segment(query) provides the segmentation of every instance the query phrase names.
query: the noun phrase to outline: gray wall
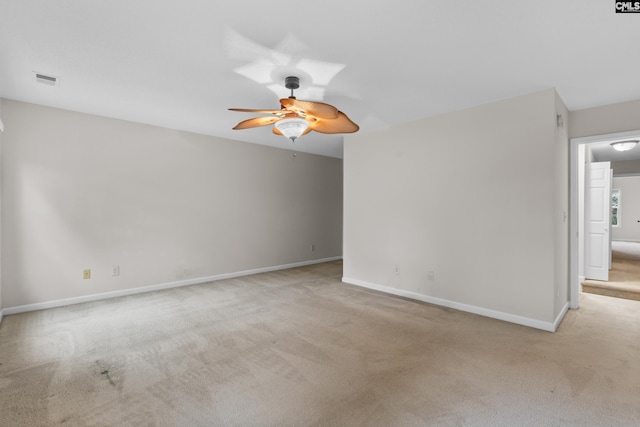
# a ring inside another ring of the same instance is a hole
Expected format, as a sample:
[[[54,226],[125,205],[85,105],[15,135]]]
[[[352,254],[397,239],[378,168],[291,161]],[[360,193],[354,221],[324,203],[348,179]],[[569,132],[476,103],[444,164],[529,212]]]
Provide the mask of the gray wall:
[[[569,137],[573,138],[598,135],[621,132],[639,130],[640,128],[640,99],[631,101],[587,109],[572,111],[569,117]]]
[[[545,329],[552,325],[561,306],[565,307],[568,300],[567,211],[568,189],[568,144],[566,130],[556,128],[556,113],[568,114],[553,89],[529,95],[413,122],[376,132],[350,136],[345,140],[344,274],[346,282],[391,290],[400,290],[431,301]]]
[[[640,160],[628,160],[624,161],[617,161],[611,162],[611,166],[613,170],[613,175],[615,176],[633,174],[640,174]]]
[[[640,205],[640,176],[630,176],[626,177],[614,177],[612,187],[621,190],[619,214],[619,227],[612,227],[612,238],[616,240],[640,242]]]
[[[342,248],[342,160],[283,150],[2,99],[2,117],[6,128],[2,141],[2,230],[2,300],[5,308],[236,272],[340,256]],[[111,276],[112,265],[120,265],[120,276]],[[82,271],[91,268],[92,279],[83,280]]]

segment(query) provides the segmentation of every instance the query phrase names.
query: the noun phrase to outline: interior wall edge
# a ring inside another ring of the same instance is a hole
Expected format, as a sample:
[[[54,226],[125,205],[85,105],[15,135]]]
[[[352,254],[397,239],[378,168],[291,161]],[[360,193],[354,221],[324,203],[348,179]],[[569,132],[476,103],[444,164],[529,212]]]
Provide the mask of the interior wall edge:
[[[570,307],[570,302],[568,301],[567,300],[558,314],[553,324],[553,331],[551,332],[555,332],[558,328],[564,318]]]
[[[466,312],[503,321],[542,330],[549,332],[555,332],[562,319],[568,310],[569,305],[568,302],[553,323],[540,320],[494,310],[440,298],[418,293],[376,284],[348,277],[343,277],[342,282],[348,284],[357,286],[415,300]]]
[[[183,280],[141,287],[69,298],[45,302],[36,303],[4,308],[0,313],[0,322],[2,318],[2,311],[7,315],[18,314],[28,312],[61,307],[83,303],[109,299],[126,296],[175,288],[211,282],[256,274],[281,270],[340,260],[342,256],[332,257],[267,267],[203,277]]]
[[[0,324],[2,320],[3,299],[2,272],[2,223],[3,201],[2,180],[3,182],[2,175],[3,177],[2,168],[2,149],[3,145],[2,141],[3,139],[2,135],[4,132],[4,124],[0,118]],[[0,97],[0,117],[2,116],[2,107],[4,102],[2,97]]]

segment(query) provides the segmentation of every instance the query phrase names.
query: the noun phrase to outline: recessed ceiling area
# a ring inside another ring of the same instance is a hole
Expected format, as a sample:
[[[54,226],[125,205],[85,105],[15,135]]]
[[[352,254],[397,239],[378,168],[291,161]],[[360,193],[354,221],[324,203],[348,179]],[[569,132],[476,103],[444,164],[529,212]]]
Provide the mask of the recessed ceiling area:
[[[290,95],[283,83],[288,74],[301,77],[297,98],[330,103],[349,115],[364,133],[394,125],[554,87],[571,111],[640,98],[639,57],[628,44],[640,38],[639,15],[615,13],[613,1],[541,0],[534,3],[462,0],[451,2],[401,0],[381,2],[327,0],[321,3],[273,1],[216,2],[155,0],[92,2],[54,2],[47,0],[0,0],[0,97],[215,136],[341,158],[344,135],[307,134],[294,142],[274,134],[269,127],[235,131],[231,128],[242,118],[229,107],[279,108],[278,98]],[[59,78],[56,87],[35,82],[34,72]]]
[[[588,144],[596,160],[600,162],[610,161],[612,162],[617,161],[640,160],[640,144],[636,144],[633,148],[627,151],[619,151],[613,148],[611,145],[613,141],[605,141]],[[636,137],[625,137],[624,140],[640,140],[640,134]]]

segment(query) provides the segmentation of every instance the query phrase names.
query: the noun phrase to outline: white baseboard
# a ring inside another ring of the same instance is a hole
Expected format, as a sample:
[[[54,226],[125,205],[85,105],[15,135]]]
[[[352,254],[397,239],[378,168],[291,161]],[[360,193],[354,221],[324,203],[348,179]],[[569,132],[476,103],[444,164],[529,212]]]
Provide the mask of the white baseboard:
[[[553,323],[502,312],[439,298],[394,288],[388,287],[367,282],[361,280],[343,277],[342,282],[399,296],[429,303],[459,310],[483,316],[505,321],[546,331],[555,332],[557,325],[562,320],[561,316]],[[563,317],[568,304],[562,313]]]
[[[3,310],[5,315],[9,315],[70,305],[101,300],[155,291],[180,287],[226,279],[256,274],[298,267],[333,261],[342,259],[342,256],[334,257],[313,260],[249,270],[190,279],[129,289],[69,298],[51,301],[4,308]]]

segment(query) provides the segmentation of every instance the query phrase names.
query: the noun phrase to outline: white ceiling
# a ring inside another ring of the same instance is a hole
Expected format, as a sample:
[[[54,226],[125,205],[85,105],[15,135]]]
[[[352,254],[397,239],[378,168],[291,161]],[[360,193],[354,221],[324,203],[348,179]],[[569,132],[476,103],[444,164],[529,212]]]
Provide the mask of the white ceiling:
[[[640,14],[615,14],[613,0],[538,0],[534,2],[411,0],[377,1],[353,0],[325,0],[321,2],[174,0],[0,0],[0,97],[268,145],[333,156],[342,157],[342,136],[310,134],[293,143],[272,134],[269,128],[234,131],[230,128],[252,115],[227,111],[228,107],[257,108],[279,108],[277,98],[289,95],[283,84],[286,75],[299,75],[302,87],[295,95],[300,99],[321,100],[336,106],[362,127],[361,132],[555,87],[571,111],[640,98],[639,60],[636,45],[640,37]],[[61,83],[55,88],[35,82],[33,71],[59,77]]]
[[[589,146],[596,160],[600,162],[609,161],[613,162],[617,161],[640,160],[640,143],[630,150],[621,152],[616,150],[611,146],[612,140],[590,143]],[[640,133],[639,135],[622,138],[623,141],[628,141],[633,140],[640,141]],[[613,140],[618,142],[619,139]]]

